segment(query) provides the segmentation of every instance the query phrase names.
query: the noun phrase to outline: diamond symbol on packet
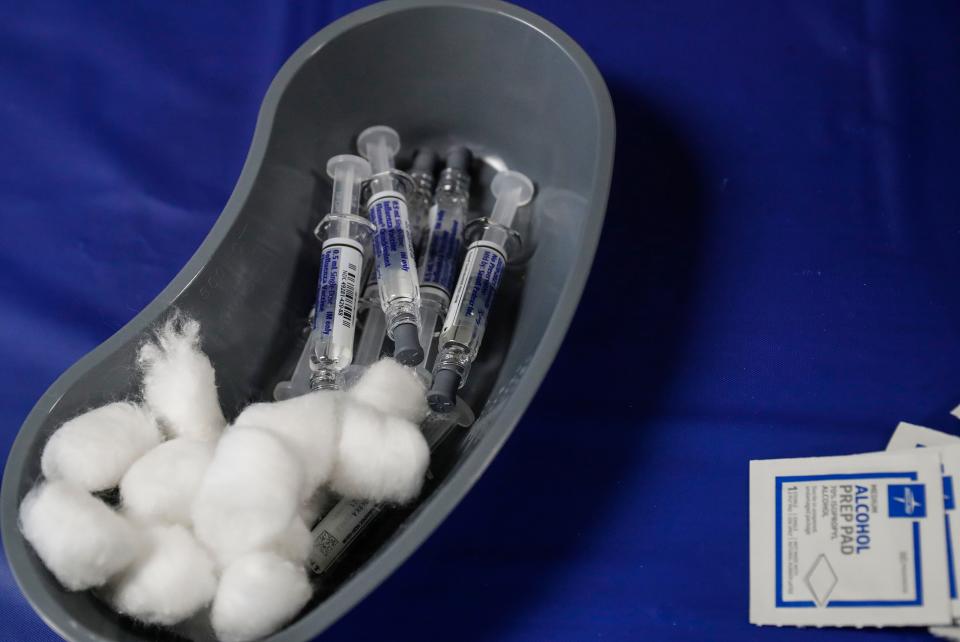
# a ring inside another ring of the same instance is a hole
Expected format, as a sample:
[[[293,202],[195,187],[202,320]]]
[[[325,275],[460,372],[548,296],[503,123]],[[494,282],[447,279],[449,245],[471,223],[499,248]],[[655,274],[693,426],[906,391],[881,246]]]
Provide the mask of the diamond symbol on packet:
[[[831,565],[825,555],[821,554],[814,563],[805,578],[805,582],[815,600],[819,606],[824,606],[837,583],[838,579]]]

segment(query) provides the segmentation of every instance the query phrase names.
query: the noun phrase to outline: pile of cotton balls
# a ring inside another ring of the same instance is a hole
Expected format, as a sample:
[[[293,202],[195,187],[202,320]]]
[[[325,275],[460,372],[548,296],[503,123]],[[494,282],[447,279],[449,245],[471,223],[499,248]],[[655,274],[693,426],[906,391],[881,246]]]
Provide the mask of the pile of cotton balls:
[[[427,412],[424,387],[413,371],[387,359],[371,366],[349,392],[314,392],[287,401],[249,405],[228,428],[218,400],[213,366],[199,346],[200,326],[196,321],[176,315],[140,349],[138,363],[143,375],[142,402],[120,401],[91,410],[64,423],[48,440],[41,459],[44,480],[25,497],[20,508],[21,531],[50,571],[69,590],[95,589],[117,611],[145,623],[172,626],[209,608],[214,632],[224,642],[253,640],[276,631],[296,615],[309,600],[313,591],[304,566],[313,543],[309,529],[330,491],[344,497],[402,504],[418,496],[429,460],[429,449],[418,427]],[[119,487],[120,502],[116,510],[95,494]]]

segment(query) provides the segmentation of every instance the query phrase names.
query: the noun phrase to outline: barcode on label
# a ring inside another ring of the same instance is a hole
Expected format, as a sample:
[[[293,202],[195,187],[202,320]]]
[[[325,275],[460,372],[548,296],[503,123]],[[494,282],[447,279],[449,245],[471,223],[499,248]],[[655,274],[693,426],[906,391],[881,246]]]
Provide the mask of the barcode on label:
[[[353,323],[354,313],[354,303],[356,300],[356,284],[357,266],[350,262],[342,275],[342,284],[341,307],[340,311],[341,321],[345,328],[351,328]]]
[[[329,556],[340,543],[337,539],[326,530],[322,530],[316,538],[316,546],[321,556],[325,557]]]

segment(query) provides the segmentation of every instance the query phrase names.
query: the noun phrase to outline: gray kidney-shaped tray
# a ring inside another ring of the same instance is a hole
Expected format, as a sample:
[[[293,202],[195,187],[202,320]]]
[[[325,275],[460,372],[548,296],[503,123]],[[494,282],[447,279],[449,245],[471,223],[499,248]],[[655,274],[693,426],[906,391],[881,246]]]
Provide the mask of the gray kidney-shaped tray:
[[[374,5],[341,18],[309,39],[282,67],[265,96],[244,168],[228,203],[200,248],[162,293],[121,330],[70,368],[40,398],[21,428],[5,467],[0,505],[5,553],[21,590],[46,622],[68,640],[210,639],[213,633],[201,626],[180,634],[144,626],[111,612],[92,592],[66,592],[43,566],[17,530],[18,503],[40,477],[40,451],[53,429],[83,409],[137,393],[136,349],[149,332],[176,307],[201,320],[203,346],[216,367],[222,405],[229,420],[249,401],[267,399],[275,384],[288,374],[303,342],[302,331],[314,296],[319,253],[312,231],[328,203],[330,188],[322,170],[328,156],[352,151],[356,135],[367,126],[386,123],[399,131],[406,151],[425,145],[442,151],[455,142],[470,146],[478,157],[474,210],[489,211],[489,175],[505,166],[522,171],[537,184],[537,196],[520,221],[527,251],[505,274],[483,346],[463,395],[479,415],[474,425],[453,435],[432,458],[432,479],[414,506],[386,511],[356,543],[296,620],[269,640],[304,641],[323,631],[379,584],[421,544],[463,497],[504,443],[531,400],[559,348],[586,282],[603,222],[612,169],[615,133],[613,108],[605,84],[587,55],[566,35],[540,17],[506,3],[483,1],[401,0]]]

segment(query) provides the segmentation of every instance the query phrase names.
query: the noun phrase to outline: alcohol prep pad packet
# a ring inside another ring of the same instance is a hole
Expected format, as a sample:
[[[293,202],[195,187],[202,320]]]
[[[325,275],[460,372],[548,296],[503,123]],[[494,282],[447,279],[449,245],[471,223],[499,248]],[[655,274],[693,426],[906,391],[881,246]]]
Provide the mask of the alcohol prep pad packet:
[[[906,422],[900,422],[889,440],[886,451],[905,450],[916,448],[925,448],[960,444],[960,438],[940,431]]]
[[[923,448],[904,451],[837,457],[752,461],[750,465],[750,622],[761,625],[882,626],[949,624],[952,620],[949,601],[940,454]]]

